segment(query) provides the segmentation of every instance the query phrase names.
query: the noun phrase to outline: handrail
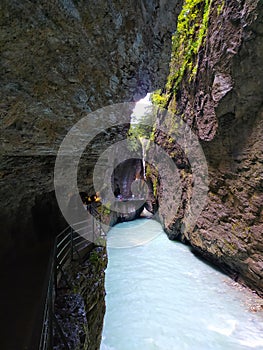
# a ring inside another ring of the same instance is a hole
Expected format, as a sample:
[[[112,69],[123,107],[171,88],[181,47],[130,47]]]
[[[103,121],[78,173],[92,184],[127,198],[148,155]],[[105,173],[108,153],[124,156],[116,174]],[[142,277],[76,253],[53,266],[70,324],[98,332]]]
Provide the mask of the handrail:
[[[39,349],[52,349],[53,344],[52,346],[50,343],[50,339],[49,334],[53,333],[53,330],[51,326],[52,325],[49,319],[49,315],[51,315],[50,309],[51,305],[49,301],[50,297],[51,297],[51,293],[53,281],[53,273],[50,273],[50,272],[54,270],[55,253],[56,249],[56,245],[54,243],[52,250],[51,256],[49,260],[48,269],[48,273],[49,271],[50,276],[47,281],[46,293],[44,311],[43,316],[43,320],[41,336],[40,338]]]
[[[64,233],[71,227],[69,226],[67,226],[64,230],[59,233],[56,237],[57,239],[59,237]],[[82,223],[88,222],[87,218],[86,220],[83,220],[76,223],[73,223],[72,226],[75,226],[79,224],[84,224]]]
[[[64,271],[65,266],[74,260],[81,260],[81,253],[88,245],[79,244],[82,242],[75,243],[81,236],[84,243],[92,244],[92,242],[86,239],[81,235],[79,235],[78,231],[91,229],[93,240],[96,234],[96,229],[94,213],[98,217],[100,222],[101,216],[97,209],[91,206],[88,209],[92,217],[92,224],[90,228],[90,220],[81,221],[73,224],[74,230],[71,226],[66,227],[63,231],[58,234],[55,240],[49,263],[48,271],[50,275],[46,289],[46,296],[45,305],[43,313],[43,321],[41,335],[39,343],[39,350],[53,350],[53,334],[54,328],[56,328],[66,350],[70,350],[66,337],[54,313],[54,305],[60,280],[63,278],[68,287],[71,287]],[[105,236],[100,223],[99,227],[99,237]],[[78,225],[84,225],[81,227],[77,228]],[[84,224],[88,224],[85,227]]]

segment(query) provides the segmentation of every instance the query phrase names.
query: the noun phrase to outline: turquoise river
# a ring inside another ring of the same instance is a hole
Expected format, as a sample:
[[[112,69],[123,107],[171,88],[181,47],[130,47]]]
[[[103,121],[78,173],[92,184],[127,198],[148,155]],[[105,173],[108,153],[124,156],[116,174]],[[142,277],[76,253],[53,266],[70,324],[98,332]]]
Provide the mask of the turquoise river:
[[[106,313],[104,321],[101,350],[228,350],[263,349],[263,313],[250,311],[249,303],[254,296],[252,292],[240,287],[226,276],[194,256],[188,247],[182,244],[168,240],[159,223],[153,220],[144,219],[120,224],[111,229],[108,235],[107,247],[109,263],[106,272]]]

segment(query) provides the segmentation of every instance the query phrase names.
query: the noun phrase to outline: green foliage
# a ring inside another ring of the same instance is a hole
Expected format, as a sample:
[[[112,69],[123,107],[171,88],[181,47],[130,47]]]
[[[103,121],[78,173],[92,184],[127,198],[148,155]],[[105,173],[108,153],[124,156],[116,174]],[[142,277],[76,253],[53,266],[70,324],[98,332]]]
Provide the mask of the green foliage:
[[[149,164],[146,164],[146,173],[145,171],[146,178],[149,178],[151,175],[151,168]]]
[[[162,95],[162,93],[161,89],[159,89],[152,93],[150,98],[152,103],[155,105],[157,105],[161,107],[165,108],[166,104],[166,97]]]
[[[99,257],[98,253],[94,250],[90,253],[89,260],[93,265],[96,265],[99,261]]]
[[[108,202],[104,204],[103,203],[102,210],[102,215],[108,216],[109,214],[110,216],[111,210],[111,204],[112,203]]]
[[[221,13],[225,5],[225,0],[223,0],[222,3],[217,6],[217,15],[219,16]]]
[[[197,56],[199,50],[207,33],[208,21],[210,10],[211,0],[185,0],[182,10],[178,18],[178,23],[177,30],[172,39],[172,57],[169,78],[168,76],[167,88],[175,91],[180,83],[184,75],[187,71],[191,74],[196,72],[197,68],[195,63]]]
[[[105,246],[106,244],[106,239],[102,237],[97,237],[99,238],[96,238],[94,243],[96,244],[94,245],[101,246]]]
[[[157,198],[158,183],[158,179],[156,178],[154,178],[153,181],[153,193],[155,198]]]
[[[152,96],[152,102],[161,107],[165,107],[168,101],[172,95],[176,95],[176,93],[184,76],[187,74],[190,82],[195,76],[198,68],[197,59],[199,50],[205,39],[207,32],[210,9],[212,0],[185,0],[183,6],[182,10],[178,18],[177,30],[176,31],[172,38],[172,52],[170,66],[170,72],[167,81],[165,94],[158,90]]]
[[[137,151],[141,149],[142,145],[141,139],[147,139],[151,141],[155,140],[154,139],[155,124],[156,114],[156,107],[154,106],[149,106],[149,108],[145,111],[144,115],[140,116],[139,120],[135,122],[131,123],[129,131],[127,140],[131,149]]]
[[[158,187],[159,183],[158,176],[158,167],[156,166],[152,166],[148,163],[146,162],[145,172],[146,180],[150,181],[152,182],[153,190],[153,194],[156,199],[158,195]]]
[[[140,149],[141,147],[141,143],[140,139],[145,138],[150,138],[152,131],[152,127],[148,125],[142,124],[144,123],[139,123],[137,124],[131,124],[128,134],[128,141],[132,149],[136,151]]]

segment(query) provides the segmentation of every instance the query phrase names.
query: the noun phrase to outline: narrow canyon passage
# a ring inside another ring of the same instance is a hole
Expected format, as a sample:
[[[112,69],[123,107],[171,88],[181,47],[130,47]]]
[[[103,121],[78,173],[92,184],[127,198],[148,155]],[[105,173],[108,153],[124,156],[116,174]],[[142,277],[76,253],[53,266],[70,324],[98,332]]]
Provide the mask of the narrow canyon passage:
[[[193,255],[187,246],[168,240],[159,223],[153,220],[145,219],[140,219],[130,222],[122,223],[112,228],[108,235],[107,247],[109,260],[106,272],[106,312],[103,331],[101,350],[151,350],[155,349],[170,350],[228,350],[263,349],[263,313],[253,313],[250,309],[251,303],[257,302],[257,297],[251,292],[236,285],[230,278],[201,261]]]

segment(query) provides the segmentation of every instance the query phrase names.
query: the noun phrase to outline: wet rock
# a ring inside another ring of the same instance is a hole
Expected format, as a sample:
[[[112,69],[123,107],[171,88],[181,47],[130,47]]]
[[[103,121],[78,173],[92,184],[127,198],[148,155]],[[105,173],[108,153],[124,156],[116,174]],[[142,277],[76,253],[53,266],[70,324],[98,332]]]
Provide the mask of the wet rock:
[[[185,120],[198,135],[204,151],[209,171],[209,189],[207,204],[197,221],[194,229],[190,232],[184,231],[184,217],[174,213],[174,227],[166,227],[169,236],[188,241],[202,255],[226,270],[240,282],[246,284],[263,296],[262,235],[262,153],[263,145],[262,140],[263,120],[262,116],[263,76],[261,60],[263,51],[262,30],[262,22],[263,6],[261,1],[226,2],[220,14],[217,10],[221,1],[212,1],[207,37],[198,57],[198,68],[196,78],[190,84],[187,77],[181,83],[176,99],[177,114],[183,114]],[[172,145],[168,146],[166,138],[161,135],[156,135],[156,141],[168,152]],[[187,191],[191,197],[191,185],[183,183]],[[169,215],[168,208],[165,214]]]
[[[59,285],[58,294],[56,298],[55,313],[61,328],[71,349],[80,349],[97,350],[100,346],[102,328],[105,309],[105,303],[104,298],[105,294],[104,283],[104,273],[107,263],[106,249],[102,247],[95,247],[82,262],[75,261],[68,266],[65,272],[68,278],[68,282],[71,286],[71,288],[66,287],[62,279]],[[65,348],[62,340],[57,330],[55,330],[54,349],[61,350]]]
[[[54,191],[53,180],[54,162],[59,145],[71,127],[79,120],[90,112],[114,103],[137,100],[164,83],[168,70],[171,46],[170,42],[171,34],[176,27],[176,20],[182,1],[137,1],[135,7],[133,2],[107,1],[41,1],[34,3],[29,1],[3,0],[0,6],[0,20],[2,31],[0,40],[2,57],[1,64],[0,111],[1,117],[1,165],[0,170],[1,192],[0,198],[2,230],[1,252],[8,254],[16,249],[16,240],[25,241],[35,235],[33,224],[34,219],[31,210],[35,205],[35,198]],[[122,140],[127,132],[128,126],[121,128],[112,128],[110,140],[104,134],[95,141],[88,151],[88,158],[84,159],[85,166],[80,169],[80,190],[92,191],[92,176],[94,164],[104,149],[115,141]]]

